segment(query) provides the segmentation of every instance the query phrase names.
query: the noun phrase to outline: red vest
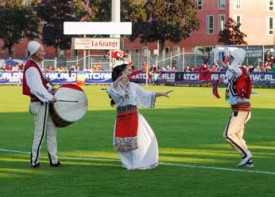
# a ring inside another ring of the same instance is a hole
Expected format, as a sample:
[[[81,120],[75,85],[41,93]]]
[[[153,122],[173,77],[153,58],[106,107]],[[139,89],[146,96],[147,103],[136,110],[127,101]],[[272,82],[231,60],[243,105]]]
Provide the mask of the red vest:
[[[236,81],[234,86],[237,93],[240,98],[245,98],[249,99],[252,92],[252,82],[250,76],[248,72],[245,67],[240,66],[241,71],[242,69],[242,74]]]
[[[38,71],[42,82],[44,87],[47,89],[47,88],[46,84],[48,83],[46,79],[44,79],[43,75],[40,69],[36,63],[32,60],[28,60],[25,65],[24,68],[23,73],[22,90],[23,94],[26,95],[30,96],[30,97],[38,99],[35,95],[31,94],[29,86],[27,85],[26,78],[25,74],[27,69],[31,67],[35,67]]]

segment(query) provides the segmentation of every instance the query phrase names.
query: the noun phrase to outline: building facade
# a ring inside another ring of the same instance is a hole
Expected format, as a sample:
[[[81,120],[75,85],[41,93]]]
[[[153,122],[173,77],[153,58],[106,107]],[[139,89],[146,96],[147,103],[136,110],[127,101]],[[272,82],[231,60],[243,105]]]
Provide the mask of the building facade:
[[[274,30],[275,14],[275,0],[196,0],[198,7],[198,17],[201,23],[200,30],[192,32],[189,38],[183,40],[179,43],[174,43],[166,42],[165,47],[163,51],[159,51],[158,43],[153,43],[141,44],[137,38],[134,42],[130,42],[127,38],[122,41],[122,49],[133,54],[144,54],[150,51],[150,54],[158,54],[161,56],[168,56],[172,54],[178,54],[184,52],[206,51],[215,46],[224,44],[218,42],[218,35],[220,30],[223,30],[225,24],[228,18],[233,18],[236,22],[241,23],[241,31],[247,35],[245,39],[249,46],[267,46],[272,47],[275,42]],[[26,57],[27,53],[26,49],[28,40],[22,39],[21,43],[14,46],[14,57],[22,58]],[[48,57],[55,56],[56,53],[54,49],[50,47],[45,47]],[[8,57],[7,50],[1,50],[4,42],[0,41],[0,57]],[[60,52],[65,56],[69,56],[72,54],[70,50]],[[0,4],[4,4],[5,1],[0,0]]]
[[[161,54],[166,55],[184,52],[194,52],[198,49],[202,50],[208,47],[212,47],[218,45],[224,45],[218,42],[218,35],[221,30],[223,30],[225,24],[228,18],[234,19],[237,23],[241,23],[241,31],[247,35],[245,40],[249,46],[273,46],[275,42],[274,32],[275,12],[275,0],[197,0],[198,8],[198,17],[201,23],[200,30],[192,32],[189,38],[181,41],[180,43],[172,43],[166,42],[164,51],[158,53]],[[129,40],[125,40],[124,46],[126,51],[130,51],[133,53],[142,53],[149,50],[153,55],[154,50],[158,50],[158,43],[150,43],[146,45],[140,45],[138,40],[131,42]]]

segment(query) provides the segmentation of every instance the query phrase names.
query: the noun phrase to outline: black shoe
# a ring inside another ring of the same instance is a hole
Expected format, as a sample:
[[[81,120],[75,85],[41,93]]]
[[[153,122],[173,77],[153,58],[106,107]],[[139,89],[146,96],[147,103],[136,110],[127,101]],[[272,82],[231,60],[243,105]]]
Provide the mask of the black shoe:
[[[29,166],[32,168],[36,168],[34,169],[40,168],[41,168],[41,167],[40,163],[38,163],[34,165]]]
[[[64,165],[60,162],[59,162],[55,164],[50,164],[51,167],[64,167]]]

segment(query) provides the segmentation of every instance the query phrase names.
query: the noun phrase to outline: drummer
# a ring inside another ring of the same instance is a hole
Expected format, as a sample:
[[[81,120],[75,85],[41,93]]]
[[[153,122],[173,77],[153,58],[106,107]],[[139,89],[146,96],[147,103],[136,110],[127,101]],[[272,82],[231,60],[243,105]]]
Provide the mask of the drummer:
[[[44,78],[41,69],[41,65],[45,55],[44,47],[39,43],[35,41],[30,41],[28,44],[28,51],[31,57],[31,59],[27,61],[24,67],[23,74],[23,83],[22,81],[23,94],[30,97],[30,101],[29,110],[34,117],[34,135],[32,145],[30,163],[32,168],[40,168],[39,157],[44,135],[47,137],[47,147],[50,165],[52,167],[63,167],[57,156],[57,138],[56,127],[49,113],[49,104],[57,101],[53,94],[55,90],[51,84]]]

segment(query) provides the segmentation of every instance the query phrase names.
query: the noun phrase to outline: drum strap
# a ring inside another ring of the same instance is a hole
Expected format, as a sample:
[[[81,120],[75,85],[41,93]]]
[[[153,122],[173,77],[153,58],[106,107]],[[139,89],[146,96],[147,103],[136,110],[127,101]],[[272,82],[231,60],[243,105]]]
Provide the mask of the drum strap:
[[[130,106],[121,107],[117,108],[117,115],[115,133],[114,147],[116,151],[123,152],[134,150],[138,148],[137,141],[138,120],[138,115],[136,106],[128,105]]]

